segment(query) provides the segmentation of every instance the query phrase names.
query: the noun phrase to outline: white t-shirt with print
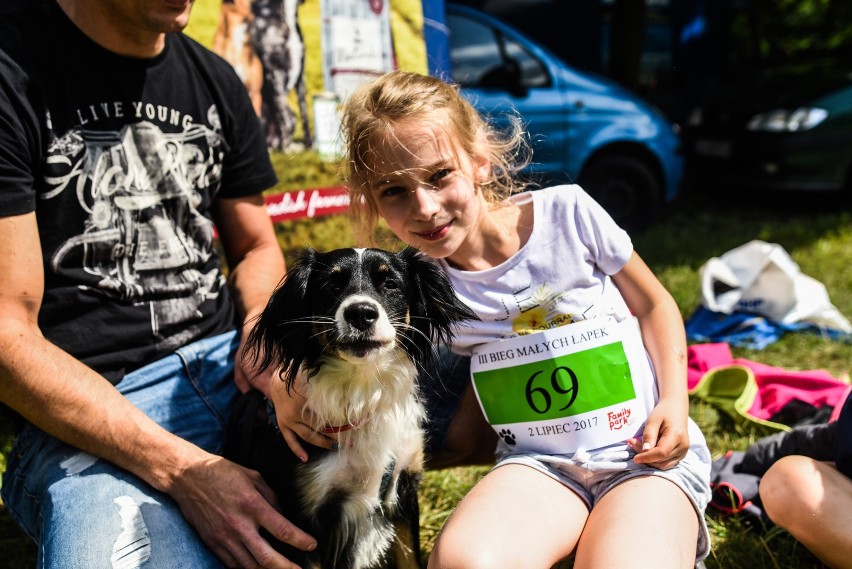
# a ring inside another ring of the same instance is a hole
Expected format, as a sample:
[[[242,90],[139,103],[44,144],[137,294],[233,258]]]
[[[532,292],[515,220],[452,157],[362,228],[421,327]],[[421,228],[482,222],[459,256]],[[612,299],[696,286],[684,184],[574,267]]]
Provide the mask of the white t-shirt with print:
[[[463,271],[451,267],[443,260],[438,260],[450,278],[460,299],[475,311],[481,320],[458,330],[453,350],[463,355],[470,355],[474,346],[583,320],[603,318],[621,322],[633,316],[611,278],[623,268],[634,251],[630,236],[614,222],[609,214],[578,185],[562,185],[516,195],[511,198],[519,205],[533,201],[534,225],[528,241],[516,254],[502,264],[483,271]],[[576,455],[548,455],[532,453],[540,460],[553,463],[583,463],[587,469],[606,469],[641,468],[632,462],[625,443],[617,443],[601,449],[589,449],[579,460]],[[704,437],[696,423],[690,417],[687,422],[690,445],[690,469],[699,471],[698,482],[708,478],[711,458]],[[636,396],[642,401],[647,413],[651,412],[659,399],[657,383],[653,380],[637,385]],[[501,439],[497,448],[498,460],[510,457],[515,451]]]
[[[603,318],[621,322],[633,316],[610,276],[623,268],[634,251],[630,236],[614,222],[610,215],[578,185],[562,185],[515,195],[513,199],[517,205],[533,202],[534,225],[528,241],[516,254],[502,264],[483,271],[462,271],[449,266],[443,258],[439,262],[450,278],[460,299],[473,309],[482,321],[459,328],[452,351],[469,356],[474,346],[585,320]],[[709,468],[710,458],[703,435],[691,417],[688,421],[690,448],[696,451],[703,466]],[[649,414],[659,398],[656,380],[639,387],[637,394]],[[499,448],[509,450],[502,442]]]
[[[578,185],[562,185],[515,195],[511,198],[518,206],[533,201],[534,225],[528,241],[516,254],[502,264],[485,270],[472,272],[455,269],[441,258],[440,264],[449,276],[459,298],[479,316],[481,321],[460,327],[454,340],[453,351],[468,356],[474,346],[579,321],[602,317],[613,319],[618,322],[630,317],[630,310],[609,276],[622,270],[634,250],[629,235],[615,223],[602,207]]]

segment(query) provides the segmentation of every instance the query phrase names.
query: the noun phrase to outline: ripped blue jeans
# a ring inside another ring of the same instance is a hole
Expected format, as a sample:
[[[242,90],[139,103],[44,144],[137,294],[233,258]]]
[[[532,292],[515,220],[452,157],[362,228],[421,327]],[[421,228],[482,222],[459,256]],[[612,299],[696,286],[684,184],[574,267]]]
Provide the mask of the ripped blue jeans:
[[[187,569],[222,568],[223,564],[201,541],[195,531],[184,519],[176,503],[132,474],[67,445],[28,424],[17,438],[3,478],[2,499],[10,513],[39,546],[39,567],[55,569],[131,569],[137,567]],[[220,452],[229,411],[238,394],[233,379],[233,363],[238,341],[234,332],[195,342],[176,353],[127,375],[116,387],[124,396],[166,429],[211,452]]]

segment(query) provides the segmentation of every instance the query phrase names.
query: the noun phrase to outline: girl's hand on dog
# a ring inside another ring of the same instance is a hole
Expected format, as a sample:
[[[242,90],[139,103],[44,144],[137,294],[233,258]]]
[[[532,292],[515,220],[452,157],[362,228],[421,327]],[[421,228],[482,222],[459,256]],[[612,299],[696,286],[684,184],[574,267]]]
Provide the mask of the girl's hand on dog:
[[[314,430],[311,426],[312,414],[305,409],[305,400],[303,396],[305,385],[304,378],[300,375],[294,382],[293,388],[288,392],[285,382],[279,378],[274,370],[268,369],[260,372],[252,368],[252,356],[246,357],[245,342],[249,335],[248,324],[242,336],[235,362],[235,382],[239,390],[244,393],[252,389],[258,390],[268,399],[272,401],[279,429],[291,451],[303,462],[308,461],[308,455],[300,443],[300,439],[319,447],[330,449],[336,448],[337,443],[336,436],[327,436]]]
[[[273,404],[278,426],[288,446],[295,455],[303,462],[308,461],[308,455],[301,444],[301,440],[322,448],[337,449],[337,435],[326,435],[315,430],[312,425],[316,423],[313,414],[305,408],[305,400],[304,393],[306,387],[304,377],[300,374],[294,381],[292,388],[288,390],[286,383],[282,380],[272,379],[269,389],[269,398]]]
[[[266,398],[269,398],[269,392],[273,379],[274,370],[270,369],[259,371],[254,368],[255,360],[252,354],[248,353],[246,346],[247,340],[254,324],[254,319],[250,319],[243,327],[238,350],[235,359],[234,379],[237,387],[241,393],[245,393],[253,389],[260,391]]]

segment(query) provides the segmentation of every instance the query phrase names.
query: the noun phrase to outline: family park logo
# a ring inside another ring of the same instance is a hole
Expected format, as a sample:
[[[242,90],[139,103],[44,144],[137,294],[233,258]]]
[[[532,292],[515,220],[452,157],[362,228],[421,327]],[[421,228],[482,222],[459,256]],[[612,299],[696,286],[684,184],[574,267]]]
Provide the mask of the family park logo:
[[[618,430],[630,424],[631,409],[625,407],[618,411],[609,411],[607,414],[607,418],[610,430]]]

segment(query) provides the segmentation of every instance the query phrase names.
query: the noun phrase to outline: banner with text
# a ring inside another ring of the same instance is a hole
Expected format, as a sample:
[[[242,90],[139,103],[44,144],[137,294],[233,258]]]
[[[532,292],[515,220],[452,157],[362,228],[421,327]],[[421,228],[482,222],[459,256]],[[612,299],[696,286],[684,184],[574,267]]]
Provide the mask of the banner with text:
[[[313,218],[328,215],[345,213],[349,210],[350,198],[346,187],[332,187],[310,189],[286,192],[265,197],[267,210],[273,222],[305,218]]]

